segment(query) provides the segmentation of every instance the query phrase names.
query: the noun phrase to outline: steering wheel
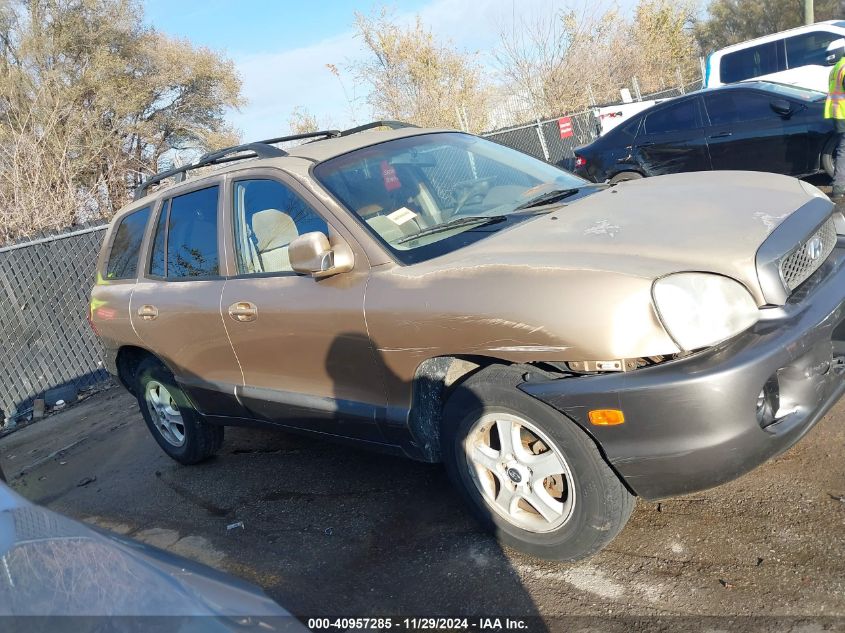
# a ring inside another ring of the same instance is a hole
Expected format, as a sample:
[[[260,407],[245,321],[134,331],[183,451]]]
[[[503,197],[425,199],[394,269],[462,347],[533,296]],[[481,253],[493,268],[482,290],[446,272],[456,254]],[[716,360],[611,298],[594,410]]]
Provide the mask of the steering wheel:
[[[454,186],[455,191],[463,189],[462,193],[456,197],[456,205],[451,215],[454,217],[458,216],[462,208],[474,197],[487,192],[487,185],[496,179],[496,176],[489,176],[480,178],[458,182]]]

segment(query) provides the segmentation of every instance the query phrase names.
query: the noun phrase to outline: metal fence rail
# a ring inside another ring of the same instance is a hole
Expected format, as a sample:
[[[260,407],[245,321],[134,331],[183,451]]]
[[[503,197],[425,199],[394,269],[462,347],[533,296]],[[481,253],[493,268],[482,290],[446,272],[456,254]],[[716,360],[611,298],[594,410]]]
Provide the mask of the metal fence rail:
[[[481,134],[486,138],[521,151],[540,159],[570,169],[573,165],[575,147],[593,142],[598,136],[598,121],[591,110],[566,115],[572,129],[572,136],[563,137],[559,127],[559,118],[540,120],[491,131]],[[668,88],[657,93],[642,95],[641,100],[652,100],[672,98],[700,88],[702,80],[698,79],[680,87]]]
[[[33,399],[50,388],[70,384],[79,390],[101,381],[107,376],[101,365],[101,345],[86,321],[89,291],[94,279],[94,268],[106,226],[98,226],[44,238],[0,249],[0,407],[8,418],[25,412],[31,408]]]

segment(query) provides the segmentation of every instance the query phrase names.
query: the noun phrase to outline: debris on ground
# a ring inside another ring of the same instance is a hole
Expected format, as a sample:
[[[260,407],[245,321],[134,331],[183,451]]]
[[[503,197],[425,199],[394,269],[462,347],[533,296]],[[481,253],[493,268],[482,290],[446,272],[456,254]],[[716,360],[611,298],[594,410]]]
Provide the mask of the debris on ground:
[[[87,486],[87,485],[96,481],[96,476],[92,476],[94,477],[86,477],[79,481],[79,482],[76,487],[82,487]]]
[[[828,493],[828,495],[831,499],[839,501],[843,503],[845,503],[845,496],[841,495],[839,495],[839,496]]]
[[[719,579],[719,583],[726,589],[730,589],[735,588],[733,584],[723,579]]]
[[[333,529],[330,527],[329,527],[324,530],[324,531],[327,536],[331,536],[333,533]]]
[[[241,521],[240,521],[227,525],[227,531],[230,531],[238,528],[245,529],[244,523]]]

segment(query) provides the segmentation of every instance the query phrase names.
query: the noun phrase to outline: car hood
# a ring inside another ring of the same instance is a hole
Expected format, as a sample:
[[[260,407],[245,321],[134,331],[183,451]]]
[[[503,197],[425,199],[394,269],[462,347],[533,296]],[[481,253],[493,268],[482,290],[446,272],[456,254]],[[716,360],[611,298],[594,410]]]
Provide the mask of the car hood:
[[[612,271],[652,279],[678,271],[708,271],[732,277],[744,284],[760,304],[765,303],[756,270],[755,256],[761,244],[782,221],[813,198],[795,178],[757,172],[700,172],[669,175],[624,182],[573,202],[531,221],[524,222],[461,250],[460,257],[475,265],[486,263],[527,263],[566,269]],[[795,235],[796,244],[805,236]]]
[[[94,529],[31,503],[0,482],[0,555],[4,564],[0,584],[0,618],[14,616],[44,623],[44,631],[121,631],[144,626],[143,618],[159,617],[157,631],[198,630],[222,633],[275,630],[296,633],[306,630],[284,609],[273,601],[258,587],[203,565],[109,532]],[[140,618],[136,626],[132,618]]]

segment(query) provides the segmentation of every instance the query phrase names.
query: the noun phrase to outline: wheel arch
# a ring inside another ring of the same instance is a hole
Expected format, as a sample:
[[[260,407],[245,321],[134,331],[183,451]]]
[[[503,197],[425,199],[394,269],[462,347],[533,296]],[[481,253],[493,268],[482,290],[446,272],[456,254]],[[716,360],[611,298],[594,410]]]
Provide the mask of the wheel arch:
[[[116,357],[117,376],[122,385],[133,395],[137,396],[134,383],[132,379],[139,365],[146,359],[151,358],[155,360],[172,372],[172,370],[162,358],[145,348],[133,345],[124,345],[119,348]]]
[[[421,454],[421,459],[428,462],[441,462],[442,458],[440,439],[443,420],[443,408],[453,390],[471,375],[494,364],[513,365],[510,361],[494,357],[456,354],[458,355],[442,355],[426,359],[417,366],[412,383],[411,405],[408,416],[409,428],[414,441]]]
[[[640,179],[646,177],[645,173],[638,167],[636,167],[625,165],[622,169],[618,169],[607,179],[609,183],[614,184],[627,180]]]

